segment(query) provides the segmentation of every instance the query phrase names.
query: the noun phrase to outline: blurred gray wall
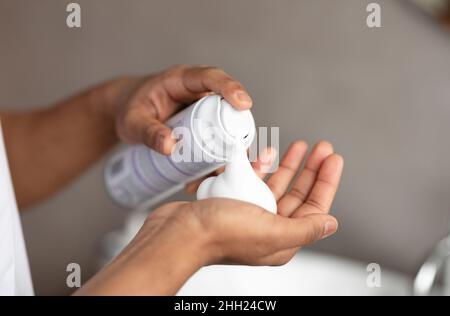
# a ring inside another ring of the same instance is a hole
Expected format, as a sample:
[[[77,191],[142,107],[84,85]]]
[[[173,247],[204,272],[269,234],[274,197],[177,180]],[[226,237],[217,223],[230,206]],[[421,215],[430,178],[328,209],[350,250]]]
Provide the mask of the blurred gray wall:
[[[223,67],[247,86],[255,100],[254,114],[259,125],[281,127],[282,150],[294,139],[301,138],[311,143],[327,138],[346,159],[345,176],[333,211],[341,223],[340,232],[333,238],[319,244],[316,248],[413,274],[434,243],[448,232],[450,225],[450,145],[450,45],[449,36],[419,13],[398,1],[378,1],[383,7],[383,28],[370,30],[365,24],[367,1],[287,0],[280,1],[262,0],[196,0],[124,1],[116,0],[78,1],[82,8],[82,29],[68,29],[65,25],[67,1],[47,0],[36,1],[0,0],[0,102],[2,108],[31,109],[50,104],[93,83],[122,74],[154,72],[176,63],[202,63]],[[101,162],[61,194],[25,214],[23,221],[37,294],[54,294],[69,293],[65,286],[66,266],[70,261],[82,264],[84,281],[94,272],[100,237],[106,232],[119,227],[126,213],[108,200],[102,188]]]

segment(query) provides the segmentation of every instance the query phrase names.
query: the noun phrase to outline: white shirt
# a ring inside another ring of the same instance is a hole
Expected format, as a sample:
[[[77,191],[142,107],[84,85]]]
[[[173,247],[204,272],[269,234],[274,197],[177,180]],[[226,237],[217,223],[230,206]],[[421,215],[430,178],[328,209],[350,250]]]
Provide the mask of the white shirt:
[[[33,295],[33,288],[31,278],[19,216],[6,155],[1,126],[0,124],[0,296],[10,295]]]

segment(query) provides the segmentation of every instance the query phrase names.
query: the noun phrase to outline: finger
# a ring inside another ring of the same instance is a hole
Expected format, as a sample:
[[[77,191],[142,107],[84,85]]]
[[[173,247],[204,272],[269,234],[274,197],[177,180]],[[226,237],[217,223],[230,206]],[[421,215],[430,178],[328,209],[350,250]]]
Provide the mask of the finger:
[[[333,147],[329,142],[321,141],[315,146],[307,159],[304,167],[289,193],[284,196],[279,202],[278,207],[278,213],[283,216],[291,216],[294,211],[304,202],[313,186],[317,176],[317,173],[324,160],[333,153]]]
[[[120,131],[119,132],[125,141],[131,143],[137,143],[144,144],[160,153],[167,155],[170,154],[173,147],[176,143],[176,139],[172,137],[172,132],[170,128],[162,123],[157,117],[155,117],[152,111],[143,111],[139,108],[135,108],[134,110],[129,111],[125,117]]]
[[[278,170],[268,179],[267,184],[273,193],[276,199],[279,200],[285,193],[290,183],[293,179],[297,173],[300,166],[306,154],[308,146],[305,142],[301,141],[297,141],[292,143],[282,159],[279,166]]]
[[[333,217],[327,214],[312,214],[299,218],[291,218],[280,216],[276,216],[271,231],[273,240],[277,240],[278,244],[276,246],[277,249],[285,249],[295,247],[302,247],[313,243],[334,234],[337,230],[338,226],[337,220]]]
[[[146,108],[150,115],[162,122],[166,120],[175,113],[192,101],[200,99],[202,97],[193,95],[193,96],[182,98],[177,98],[174,96],[186,94],[183,90],[183,86],[178,83],[179,79],[176,78],[176,76],[180,77],[182,75],[169,71],[161,75],[147,78],[145,84],[143,84],[136,96],[137,101]]]
[[[198,188],[203,181],[209,177],[205,176],[207,177],[203,177],[188,184],[187,185],[185,189],[185,192],[189,194],[194,194],[196,193]]]
[[[251,108],[253,102],[247,91],[240,82],[234,79],[220,68],[212,67],[193,67],[184,69],[183,78],[183,83],[187,90],[194,94],[208,92],[213,92],[221,95],[234,107],[239,110],[243,110]]]
[[[315,213],[328,213],[330,210],[336,193],[338,188],[342,173],[344,162],[341,156],[333,154],[325,160],[320,169],[316,180],[313,187],[304,204],[294,212],[293,217],[300,217]]]
[[[252,162],[252,166],[255,172],[259,177],[263,179],[265,177],[272,166],[276,158],[277,154],[277,152],[275,148],[269,147],[268,148],[264,148],[258,156],[256,160],[257,161]]]
[[[156,119],[150,119],[147,121],[147,125],[144,130],[143,143],[149,147],[164,155],[170,155],[177,141],[173,138],[171,129]]]
[[[224,172],[225,170],[225,166],[224,166],[222,167],[221,167],[216,170],[210,175],[215,176],[216,176]]]

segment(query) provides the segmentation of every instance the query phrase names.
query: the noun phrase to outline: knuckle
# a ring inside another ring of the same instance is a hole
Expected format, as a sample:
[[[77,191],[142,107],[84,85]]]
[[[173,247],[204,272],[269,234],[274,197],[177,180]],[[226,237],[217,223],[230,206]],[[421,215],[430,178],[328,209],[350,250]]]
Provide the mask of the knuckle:
[[[305,244],[311,244],[320,239],[321,236],[323,231],[322,226],[320,223],[313,221],[311,221],[311,226],[310,230],[307,231],[305,237]]]
[[[297,187],[293,187],[289,193],[291,195],[295,198],[299,200],[302,204],[305,199],[306,199],[307,195],[307,194],[302,191],[298,188]]]
[[[189,68],[190,66],[186,64],[178,64],[176,65],[171,67],[166,70],[162,73],[162,77],[166,79],[170,78],[174,76],[178,76],[179,75]]]
[[[220,68],[213,66],[209,66],[204,68],[203,69],[203,74],[206,76],[214,76],[219,75],[225,73]]]
[[[225,91],[229,92],[237,90],[244,90],[244,89],[243,85],[239,82],[235,80],[228,76],[227,77],[223,79],[224,89]]]
[[[157,135],[154,130],[152,126],[148,126],[147,128],[142,131],[142,133],[141,137],[144,141],[144,143],[151,147],[155,146],[157,142]]]
[[[169,72],[171,69],[171,71],[178,72],[183,71],[190,68],[191,66],[188,64],[179,64],[175,65],[173,67],[169,68]]]
[[[324,205],[318,201],[315,197],[311,196],[310,196],[306,202],[304,203],[310,206],[314,209],[316,209],[321,212],[324,213],[328,212],[327,211]]]
[[[306,237],[305,244],[308,245],[312,244],[318,240],[317,233],[314,229],[313,231],[308,232]]]

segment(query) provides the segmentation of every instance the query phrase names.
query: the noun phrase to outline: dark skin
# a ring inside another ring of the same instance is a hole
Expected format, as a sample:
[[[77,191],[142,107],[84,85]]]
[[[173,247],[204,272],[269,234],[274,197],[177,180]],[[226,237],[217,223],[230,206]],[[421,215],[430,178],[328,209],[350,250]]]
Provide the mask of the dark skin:
[[[293,143],[281,161],[280,168],[266,180],[278,202],[278,214],[274,215],[252,204],[226,199],[211,199],[202,201],[169,203],[153,211],[135,238],[118,257],[95,276],[76,293],[80,295],[133,294],[175,294],[185,281],[202,266],[219,263],[237,263],[251,265],[278,265],[286,263],[302,247],[333,234],[337,229],[337,220],[328,214],[339,184],[343,166],[343,159],[334,153],[331,143],[321,142],[316,145],[307,159],[304,168],[300,170],[301,163],[306,156],[307,144],[298,141]],[[152,76],[122,78],[105,83],[46,109],[27,113],[2,113],[1,118],[10,166],[17,198],[20,208],[31,206],[59,191],[115,146],[120,140],[130,143],[142,143],[164,154],[169,154],[175,142],[168,127],[163,122],[180,109],[183,104],[189,104],[210,93],[219,93],[237,109],[243,110],[252,107],[252,100],[242,85],[219,68],[181,65]],[[252,166],[261,177],[265,177],[264,169],[273,162],[276,154],[274,150],[264,150]],[[198,182],[188,186],[191,191],[198,187]]]

